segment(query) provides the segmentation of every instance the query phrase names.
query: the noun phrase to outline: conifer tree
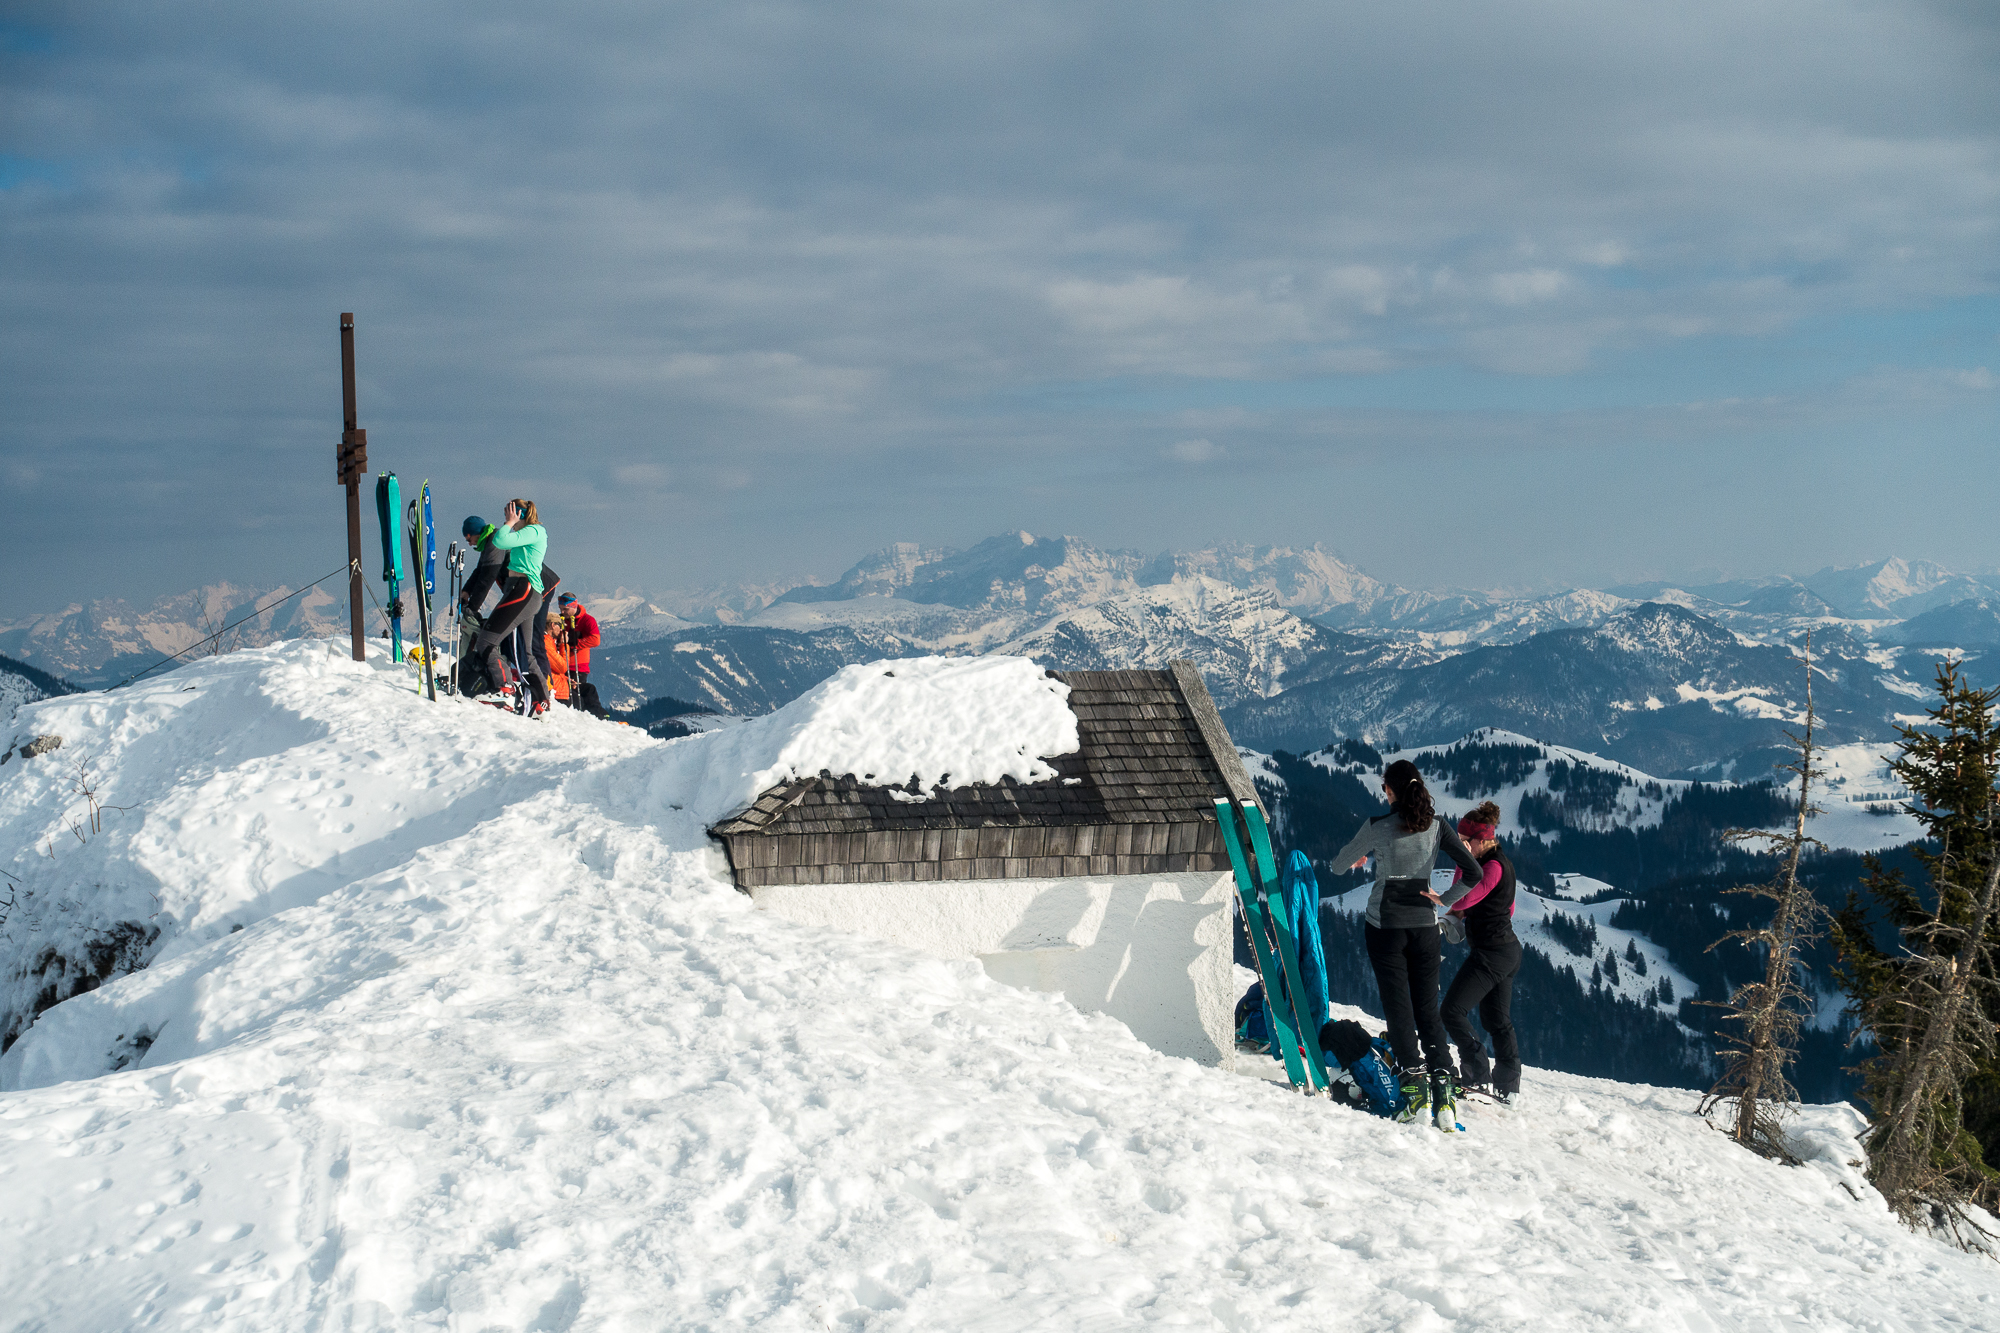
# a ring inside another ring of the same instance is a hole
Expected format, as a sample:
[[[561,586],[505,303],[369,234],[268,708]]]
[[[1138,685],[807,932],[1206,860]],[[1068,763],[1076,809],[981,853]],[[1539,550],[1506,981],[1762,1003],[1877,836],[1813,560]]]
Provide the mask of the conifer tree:
[[[1925,826],[1929,843],[1917,853],[1929,883],[1921,891],[1871,858],[1866,901],[1852,893],[1833,930],[1841,979],[1851,998],[1851,1010],[1873,1035],[1880,1053],[1860,1065],[1871,1122],[1863,1136],[1870,1178],[1907,1225],[1935,1228],[1966,1248],[1991,1250],[1992,1237],[1967,1210],[1974,1203],[1992,1210],[2000,1200],[2000,1174],[1992,1168],[2000,1143],[1982,1143],[1969,1126],[2000,1075],[1994,1041],[2000,1001],[1995,985],[1995,945],[2000,942],[2000,807],[1996,807],[1996,780],[2000,780],[2000,731],[1993,712],[1998,691],[1973,688],[1952,660],[1937,669],[1938,701],[1925,728],[1904,728],[1904,751],[1892,767],[1916,797],[1910,808]],[[1895,942],[1888,948],[1878,939],[1871,906],[1880,908]]]
[[[1723,1008],[1733,1027],[1725,1039],[1722,1074],[1700,1104],[1704,1116],[1726,1105],[1730,1112],[1730,1134],[1739,1144],[1765,1157],[1796,1164],[1783,1136],[1783,1120],[1797,1093],[1788,1080],[1804,1015],[1811,1009],[1812,997],[1799,982],[1800,953],[1818,936],[1825,912],[1798,874],[1805,849],[1825,847],[1806,833],[1806,822],[1821,811],[1811,800],[1820,773],[1812,683],[1811,636],[1807,633],[1803,661],[1806,673],[1805,706],[1802,731],[1785,733],[1798,757],[1783,768],[1797,775],[1800,790],[1791,830],[1783,833],[1763,830],[1729,829],[1723,838],[1741,844],[1759,844],[1782,857],[1778,874],[1770,882],[1729,891],[1771,900],[1772,916],[1765,926],[1730,931],[1709,948],[1733,939],[1763,949],[1763,977],[1739,986]]]

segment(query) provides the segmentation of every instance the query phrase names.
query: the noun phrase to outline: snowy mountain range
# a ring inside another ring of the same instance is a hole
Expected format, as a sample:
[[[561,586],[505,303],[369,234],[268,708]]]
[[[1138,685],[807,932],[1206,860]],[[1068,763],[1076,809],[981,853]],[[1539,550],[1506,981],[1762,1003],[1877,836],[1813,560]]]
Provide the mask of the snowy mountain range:
[[[1402,589],[1371,577],[1322,548],[1235,545],[1150,555],[1016,531],[961,551],[900,544],[879,550],[828,583],[737,585],[658,595],[630,589],[584,595],[605,628],[595,663],[600,690],[616,706],[669,697],[726,714],[766,713],[845,664],[879,657],[1005,651],[1073,669],[1157,666],[1175,657],[1195,660],[1247,743],[1270,749],[1309,750],[1343,734],[1415,744],[1441,741],[1476,726],[1501,725],[1671,771],[1728,763],[1775,740],[1800,703],[1790,648],[1810,629],[1829,676],[1821,704],[1842,739],[1883,740],[1922,707],[1935,654],[1964,652],[1976,679],[2000,670],[2000,578],[1896,558],[1808,575],[1682,586],[1647,584],[1522,596],[1480,591]],[[107,685],[290,591],[216,585],[142,609],[103,601],[0,626],[0,652],[83,685]],[[330,584],[257,617],[224,640],[230,647],[346,631],[342,590]]]
[[[1391,745],[1442,741],[1481,726],[1498,726],[1671,774],[1781,742],[1803,718],[1805,677],[1790,647],[1750,641],[1713,620],[1676,604],[1643,602],[1592,627],[1555,630],[1514,643],[1478,647],[1428,665],[1347,673],[1239,704],[1224,713],[1237,740],[1262,749],[1310,749],[1343,735]],[[1893,740],[1897,719],[1918,715],[1927,692],[1908,672],[1928,665],[1921,653],[1906,656],[1834,631],[1815,638],[1816,706],[1825,733],[1833,741]]]
[[[291,586],[255,587],[224,582],[166,597],[141,610],[120,599],[98,600],[0,625],[0,652],[81,686],[101,687],[157,663],[162,657],[194,647],[235,621],[246,621],[216,641],[214,651],[263,645],[285,639],[330,637],[348,631],[349,619],[342,585],[330,581],[293,598]]]
[[[1063,668],[1157,666],[1176,656],[1196,660],[1244,744],[1303,751],[1345,735],[1382,743],[1436,743],[1478,726],[1504,726],[1673,772],[1728,765],[1778,742],[1804,706],[1794,646],[1812,630],[1822,681],[1818,706],[1837,740],[1886,741],[1921,711],[1937,649],[1965,652],[1977,677],[2000,663],[2000,602],[1984,579],[1902,560],[1790,578],[1684,588],[1645,586],[1524,598],[1464,592],[1411,592],[1374,581],[1322,550],[1240,547],[1156,556],[1101,551],[1079,541],[1009,534],[960,553],[898,545],[860,562],[834,583],[792,590],[726,629],[694,627],[635,642],[615,632],[597,658],[601,688],[620,703],[669,696],[727,713],[761,713],[785,701],[803,678],[868,656],[993,651],[1028,653]],[[788,663],[779,686],[766,656]]]

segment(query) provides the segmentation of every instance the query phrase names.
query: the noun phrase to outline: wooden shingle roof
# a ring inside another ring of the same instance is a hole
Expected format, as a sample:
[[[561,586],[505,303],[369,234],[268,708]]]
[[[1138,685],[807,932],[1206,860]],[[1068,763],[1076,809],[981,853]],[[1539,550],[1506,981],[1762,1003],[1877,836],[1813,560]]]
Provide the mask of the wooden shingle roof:
[[[1175,662],[1168,670],[1051,672],[1070,687],[1069,705],[1078,720],[1079,750],[1045,759],[1057,776],[1034,784],[1011,781],[921,792],[823,773],[774,787],[711,830],[728,848],[739,888],[768,884],[987,878],[1227,869],[1214,821],[1213,803],[1217,798],[1257,799],[1199,674],[1189,662]]]

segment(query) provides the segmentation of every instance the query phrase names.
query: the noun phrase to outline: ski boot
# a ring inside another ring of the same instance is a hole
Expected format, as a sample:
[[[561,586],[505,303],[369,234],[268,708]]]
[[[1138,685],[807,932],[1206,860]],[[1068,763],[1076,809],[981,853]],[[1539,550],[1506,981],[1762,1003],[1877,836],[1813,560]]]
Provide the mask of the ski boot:
[[[1402,1071],[1400,1078],[1400,1089],[1404,1104],[1394,1117],[1397,1123],[1412,1123],[1426,1116],[1429,1106],[1429,1081],[1423,1065]]]
[[[1434,1126],[1442,1132],[1450,1133],[1459,1132],[1461,1128],[1456,1119],[1457,1087],[1457,1077],[1453,1071],[1447,1069],[1434,1072],[1429,1081],[1430,1106]]]

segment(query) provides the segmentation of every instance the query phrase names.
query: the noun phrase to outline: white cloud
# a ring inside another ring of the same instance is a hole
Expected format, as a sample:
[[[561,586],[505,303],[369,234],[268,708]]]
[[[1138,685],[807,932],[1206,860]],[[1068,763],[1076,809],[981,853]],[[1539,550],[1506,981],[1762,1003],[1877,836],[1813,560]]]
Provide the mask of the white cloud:
[[[1215,461],[1225,456],[1225,450],[1204,438],[1181,440],[1169,446],[1165,451],[1167,456],[1186,463],[1203,463]]]
[[[1495,274],[1486,280],[1488,289],[1496,301],[1510,305],[1527,305],[1547,302],[1562,294],[1570,284],[1566,275],[1557,270],[1540,269],[1536,270]]]
[[[1984,366],[1972,368],[1883,368],[1855,378],[1851,387],[1865,396],[1919,399],[1932,399],[1969,393],[1986,393],[2000,387],[2000,379]]]

